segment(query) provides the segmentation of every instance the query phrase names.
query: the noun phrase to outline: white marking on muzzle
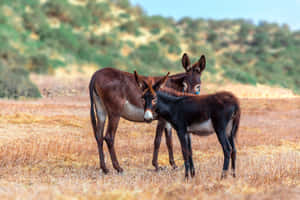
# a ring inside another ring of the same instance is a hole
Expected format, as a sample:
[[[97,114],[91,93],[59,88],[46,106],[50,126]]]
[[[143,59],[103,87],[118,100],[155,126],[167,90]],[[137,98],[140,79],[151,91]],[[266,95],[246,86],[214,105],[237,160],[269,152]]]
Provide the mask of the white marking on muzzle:
[[[144,115],[144,119],[147,120],[153,120],[153,115],[151,110],[146,110],[145,114]]]

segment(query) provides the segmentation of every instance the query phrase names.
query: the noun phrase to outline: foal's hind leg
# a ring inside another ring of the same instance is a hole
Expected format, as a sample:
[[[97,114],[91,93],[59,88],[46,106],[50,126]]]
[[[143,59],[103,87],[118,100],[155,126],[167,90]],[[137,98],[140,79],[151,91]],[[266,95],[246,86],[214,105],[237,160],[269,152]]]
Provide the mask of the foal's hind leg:
[[[232,176],[235,177],[236,177],[235,169],[236,167],[235,163],[236,161],[236,151],[235,144],[233,136],[231,136],[229,137],[229,141],[230,143],[232,148],[231,157],[232,172]]]
[[[107,130],[105,137],[105,140],[107,144],[110,154],[113,166],[118,172],[123,172],[123,169],[121,168],[117,159],[116,153],[114,147],[114,141],[115,135],[118,125],[120,118],[120,116],[109,116],[109,120]]]
[[[218,138],[219,141],[222,146],[223,151],[224,155],[224,159],[223,170],[221,177],[221,179],[226,178],[228,170],[230,157],[231,153],[231,146],[226,135],[226,133],[225,128],[220,128],[217,130],[216,131]]]
[[[192,156],[192,152],[191,137],[189,133],[188,135],[188,140],[189,154],[190,171],[191,178],[192,177],[196,176],[195,175],[195,170],[193,161]]]

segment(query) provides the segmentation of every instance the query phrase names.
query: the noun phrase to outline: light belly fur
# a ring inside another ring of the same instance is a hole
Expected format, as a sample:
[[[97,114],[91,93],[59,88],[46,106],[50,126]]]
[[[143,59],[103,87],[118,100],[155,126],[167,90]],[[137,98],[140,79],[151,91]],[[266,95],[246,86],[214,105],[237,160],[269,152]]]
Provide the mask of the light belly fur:
[[[208,120],[201,123],[197,123],[191,124],[191,125],[187,127],[187,132],[190,133],[201,136],[206,136],[211,134],[214,133],[214,130],[211,119]]]
[[[93,96],[96,107],[96,111],[98,118],[98,120],[102,123],[104,123],[106,119],[106,111],[101,99],[95,92],[93,92]]]
[[[122,117],[128,120],[138,122],[144,122],[144,109],[140,108],[137,107],[131,104],[126,100],[125,104],[124,105],[123,110],[121,114]]]
[[[197,123],[191,124],[191,125],[187,127],[187,132],[190,133],[201,136],[206,136],[211,134],[215,132],[211,119],[208,120],[201,123]],[[232,127],[232,118],[228,123],[226,129],[226,133],[227,137],[229,137],[231,133]]]

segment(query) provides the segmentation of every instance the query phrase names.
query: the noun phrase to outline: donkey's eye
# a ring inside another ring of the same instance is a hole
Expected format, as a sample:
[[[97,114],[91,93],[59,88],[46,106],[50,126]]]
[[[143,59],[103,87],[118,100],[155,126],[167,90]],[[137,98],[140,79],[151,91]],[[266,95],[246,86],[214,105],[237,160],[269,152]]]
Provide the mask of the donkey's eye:
[[[200,92],[201,88],[201,85],[199,84],[194,87],[195,92]]]

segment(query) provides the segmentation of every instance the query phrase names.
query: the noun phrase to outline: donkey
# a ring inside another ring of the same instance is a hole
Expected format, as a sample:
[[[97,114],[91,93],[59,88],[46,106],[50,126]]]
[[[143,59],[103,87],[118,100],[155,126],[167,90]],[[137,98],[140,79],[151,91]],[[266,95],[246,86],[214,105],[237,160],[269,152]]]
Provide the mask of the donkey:
[[[238,99],[231,93],[227,92],[220,92],[209,95],[198,95],[182,93],[166,88],[161,88],[168,79],[169,72],[165,77],[157,81],[153,84],[140,78],[141,82],[138,82],[139,85],[143,85],[143,98],[145,102],[144,113],[144,117],[145,121],[150,122],[153,120],[153,113],[155,113],[171,124],[177,132],[178,137],[180,141],[184,160],[185,170],[185,177],[189,178],[189,172],[192,178],[195,174],[195,171],[192,156],[192,151],[190,133],[191,133],[201,136],[206,136],[216,132],[219,141],[222,146],[224,157],[223,171],[221,177],[221,178],[225,178],[228,170],[230,157],[231,157],[232,171],[233,178],[235,175],[235,169],[236,151],[234,138],[236,138],[241,113]]]
[[[111,68],[104,68],[94,73],[90,81],[89,88],[91,106],[90,109],[90,115],[94,133],[97,143],[100,163],[100,167],[104,173],[109,173],[105,163],[103,149],[103,141],[105,140],[107,144],[112,162],[114,168],[119,172],[123,171],[118,162],[114,146],[114,140],[120,117],[122,117],[130,121],[139,122],[144,122],[143,100],[141,99],[142,93],[137,84],[136,75]],[[176,90],[188,92],[199,93],[201,84],[201,76],[202,72],[205,68],[206,62],[204,54],[195,64],[191,65],[188,55],[184,54],[182,58],[182,64],[186,72],[177,74],[170,77],[166,83],[167,86]],[[162,132],[165,131],[166,141],[169,154],[169,161],[173,169],[177,167],[174,161],[173,155],[171,127],[165,120],[159,119],[156,130],[156,134],[154,142],[154,150],[152,163],[156,170],[160,170],[157,160],[159,148],[161,142]],[[147,77],[143,76],[142,79],[152,82],[158,81],[162,77]],[[106,118],[108,115],[108,125],[105,136],[103,136],[104,129]]]

